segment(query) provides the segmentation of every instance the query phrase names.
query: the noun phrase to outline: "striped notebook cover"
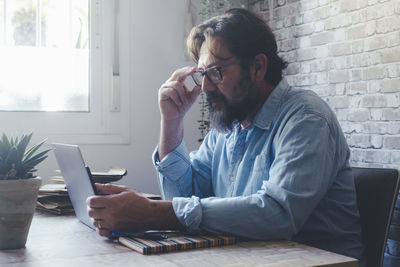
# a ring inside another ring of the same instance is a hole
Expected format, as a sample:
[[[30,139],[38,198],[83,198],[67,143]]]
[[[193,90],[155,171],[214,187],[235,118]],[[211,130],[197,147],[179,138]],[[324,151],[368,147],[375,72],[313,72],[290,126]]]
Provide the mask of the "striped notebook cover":
[[[184,235],[176,233],[168,234],[168,238],[160,240],[153,240],[136,237],[119,237],[118,241],[122,244],[129,248],[145,255],[170,252],[184,250],[222,246],[231,245],[236,243],[237,238],[229,236],[215,235],[202,235],[196,236]]]

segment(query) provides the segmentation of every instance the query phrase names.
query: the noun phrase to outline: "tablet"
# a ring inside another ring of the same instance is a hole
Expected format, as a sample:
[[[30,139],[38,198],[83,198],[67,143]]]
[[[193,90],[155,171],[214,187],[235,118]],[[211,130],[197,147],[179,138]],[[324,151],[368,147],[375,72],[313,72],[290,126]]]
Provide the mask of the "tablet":
[[[91,179],[91,175],[90,171],[85,164],[80,150],[77,145],[55,143],[51,143],[55,156],[65,182],[67,190],[77,217],[81,222],[93,229],[95,229],[87,212],[86,203],[86,199],[91,196],[95,195],[95,188]]]

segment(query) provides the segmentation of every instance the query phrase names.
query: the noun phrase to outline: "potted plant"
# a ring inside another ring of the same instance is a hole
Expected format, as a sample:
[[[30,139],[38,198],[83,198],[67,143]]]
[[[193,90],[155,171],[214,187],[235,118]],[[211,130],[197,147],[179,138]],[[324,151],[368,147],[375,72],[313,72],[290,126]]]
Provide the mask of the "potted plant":
[[[36,153],[45,140],[27,150],[28,143],[29,143],[33,134],[25,135],[20,136],[22,137],[8,138],[4,133],[0,139],[0,249],[14,249],[24,247],[26,242],[31,222],[36,205],[38,191],[42,181],[40,177],[34,176],[35,166],[41,162],[47,157],[47,152],[51,149]]]

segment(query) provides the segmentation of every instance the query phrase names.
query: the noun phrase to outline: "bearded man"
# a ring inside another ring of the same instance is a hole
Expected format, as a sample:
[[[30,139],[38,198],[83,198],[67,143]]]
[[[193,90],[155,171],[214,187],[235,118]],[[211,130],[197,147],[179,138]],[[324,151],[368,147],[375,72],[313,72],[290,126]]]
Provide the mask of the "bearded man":
[[[98,186],[99,191],[111,195],[91,197],[88,201],[90,215],[100,234],[109,236],[112,229],[139,231],[154,229],[175,229],[193,232],[204,231],[261,240],[292,240],[363,260],[363,250],[352,170],[349,163],[350,151],[335,115],[326,104],[312,91],[292,89],[281,75],[287,64],[278,56],[275,38],[271,30],[261,18],[246,9],[231,9],[222,15],[211,19],[193,28],[187,40],[188,52],[198,67],[186,67],[175,71],[159,90],[159,106],[161,114],[161,127],[160,140],[153,156],[154,164],[157,170],[163,201],[147,200],[128,188],[109,185]],[[206,136],[199,149],[189,154],[184,144],[183,118],[202,91],[206,94],[211,116],[212,129]],[[198,84],[193,88],[187,88],[186,81],[191,78]]]

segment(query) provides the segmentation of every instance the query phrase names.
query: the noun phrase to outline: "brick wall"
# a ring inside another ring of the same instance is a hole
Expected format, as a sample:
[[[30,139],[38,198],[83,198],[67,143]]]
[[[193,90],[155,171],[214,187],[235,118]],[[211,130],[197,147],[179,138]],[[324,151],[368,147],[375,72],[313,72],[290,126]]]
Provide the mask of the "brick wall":
[[[276,36],[280,53],[290,63],[285,74],[291,86],[312,90],[319,94],[331,107],[337,115],[352,151],[352,166],[400,167],[400,0],[259,0],[249,0],[249,9],[261,14],[269,23]]]

